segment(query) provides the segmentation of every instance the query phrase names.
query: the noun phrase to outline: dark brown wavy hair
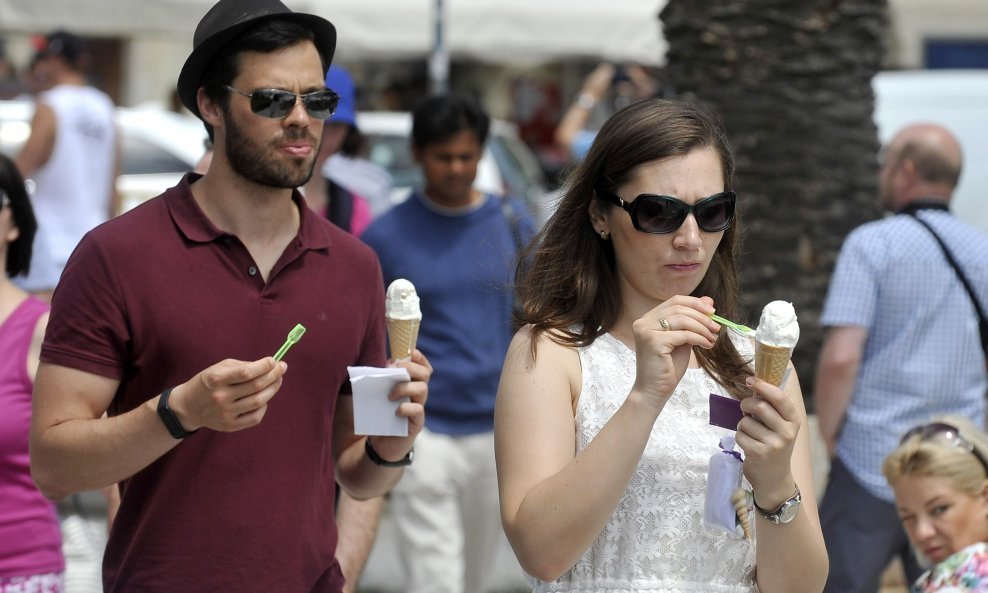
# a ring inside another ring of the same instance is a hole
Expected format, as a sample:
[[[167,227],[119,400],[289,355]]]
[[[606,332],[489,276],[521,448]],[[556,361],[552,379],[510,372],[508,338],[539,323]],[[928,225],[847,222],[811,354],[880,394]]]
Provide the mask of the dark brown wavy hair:
[[[677,99],[650,99],[634,103],[614,114],[599,131],[586,157],[570,174],[558,207],[520,261],[516,277],[519,304],[516,322],[531,325],[532,356],[537,355],[537,344],[542,333],[563,346],[585,347],[614,326],[621,306],[616,276],[613,242],[600,240],[590,221],[589,206],[596,197],[595,188],[616,193],[618,188],[631,181],[639,166],[656,160],[685,155],[697,149],[713,148],[720,157],[726,190],[731,189],[735,163],[718,117],[703,104]],[[737,257],[741,232],[738,213],[714,253],[710,268],[691,296],[711,296],[720,315],[737,318],[740,295]],[[694,348],[700,365],[736,397],[750,393],[743,381],[751,372],[729,338],[718,339],[713,349]]]

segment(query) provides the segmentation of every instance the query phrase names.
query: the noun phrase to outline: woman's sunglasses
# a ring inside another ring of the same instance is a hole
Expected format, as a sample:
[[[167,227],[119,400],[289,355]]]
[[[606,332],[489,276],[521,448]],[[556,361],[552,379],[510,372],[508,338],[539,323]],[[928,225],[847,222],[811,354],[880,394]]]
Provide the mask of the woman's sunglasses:
[[[655,234],[664,234],[676,231],[683,223],[689,214],[693,214],[699,228],[707,232],[719,232],[729,227],[734,215],[736,203],[736,194],[732,191],[725,191],[705,198],[691,205],[671,196],[647,194],[641,194],[631,201],[626,202],[616,194],[598,189],[596,193],[599,197],[620,206],[628,212],[636,229],[643,232]]]
[[[953,448],[961,448],[972,454],[982,466],[988,477],[988,463],[970,441],[964,438],[956,427],[942,422],[934,422],[928,424],[917,426],[907,431],[900,440],[900,445],[915,436],[919,436],[921,441],[941,443]]]
[[[261,89],[247,93],[226,85],[226,89],[250,99],[250,107],[253,113],[263,117],[278,119],[285,117],[293,110],[298,100],[301,99],[303,106],[310,117],[322,120],[329,118],[335,111],[340,99],[339,95],[330,89],[324,89],[305,94],[296,94],[282,89]]]

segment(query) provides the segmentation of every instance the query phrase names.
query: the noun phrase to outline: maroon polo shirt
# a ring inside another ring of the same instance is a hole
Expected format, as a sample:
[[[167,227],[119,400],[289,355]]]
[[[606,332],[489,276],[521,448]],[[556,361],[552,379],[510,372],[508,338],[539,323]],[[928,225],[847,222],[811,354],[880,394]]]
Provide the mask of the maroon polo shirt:
[[[57,289],[41,357],[44,362],[86,371],[121,381],[108,414],[121,415],[224,358],[250,361],[274,354],[297,322],[308,328],[304,336],[284,357],[290,368],[260,425],[231,434],[202,429],[122,484],[122,502],[104,555],[105,592],[337,592],[343,580],[334,557],[337,536],[333,512],[334,488],[331,437],[336,400],[347,380],[347,365],[385,365],[384,289],[377,257],[361,242],[309,211],[296,191],[292,197],[301,212],[299,233],[277,261],[266,284],[239,238],[216,229],[195,203],[188,185],[199,177],[192,174],[166,193],[89,232],[70,258]]]

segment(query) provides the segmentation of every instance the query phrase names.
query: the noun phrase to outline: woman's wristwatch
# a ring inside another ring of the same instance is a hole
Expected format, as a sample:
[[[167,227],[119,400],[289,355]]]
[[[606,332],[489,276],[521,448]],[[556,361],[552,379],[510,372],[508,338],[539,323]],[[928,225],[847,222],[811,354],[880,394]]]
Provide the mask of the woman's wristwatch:
[[[775,524],[786,524],[792,521],[797,515],[801,502],[801,494],[797,485],[794,495],[782,503],[778,508],[773,511],[768,511],[758,506],[757,502],[753,504],[762,517]]]

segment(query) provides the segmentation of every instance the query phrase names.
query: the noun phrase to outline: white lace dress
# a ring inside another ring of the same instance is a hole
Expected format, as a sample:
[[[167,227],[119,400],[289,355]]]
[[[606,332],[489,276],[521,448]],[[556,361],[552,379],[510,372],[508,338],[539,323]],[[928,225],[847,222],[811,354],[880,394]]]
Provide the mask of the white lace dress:
[[[703,517],[709,459],[718,449],[719,439],[734,432],[709,425],[709,393],[727,394],[703,369],[689,369],[654,425],[642,457],[617,508],[599,536],[572,569],[553,582],[533,581],[533,592],[628,593],[752,593],[758,589],[754,586],[755,545],[737,536],[705,527]],[[577,451],[585,449],[623,402],[633,385],[636,367],[636,353],[607,333],[579,352],[583,371],[582,389],[576,413]],[[745,358],[753,356],[751,342],[742,338],[733,340]]]

